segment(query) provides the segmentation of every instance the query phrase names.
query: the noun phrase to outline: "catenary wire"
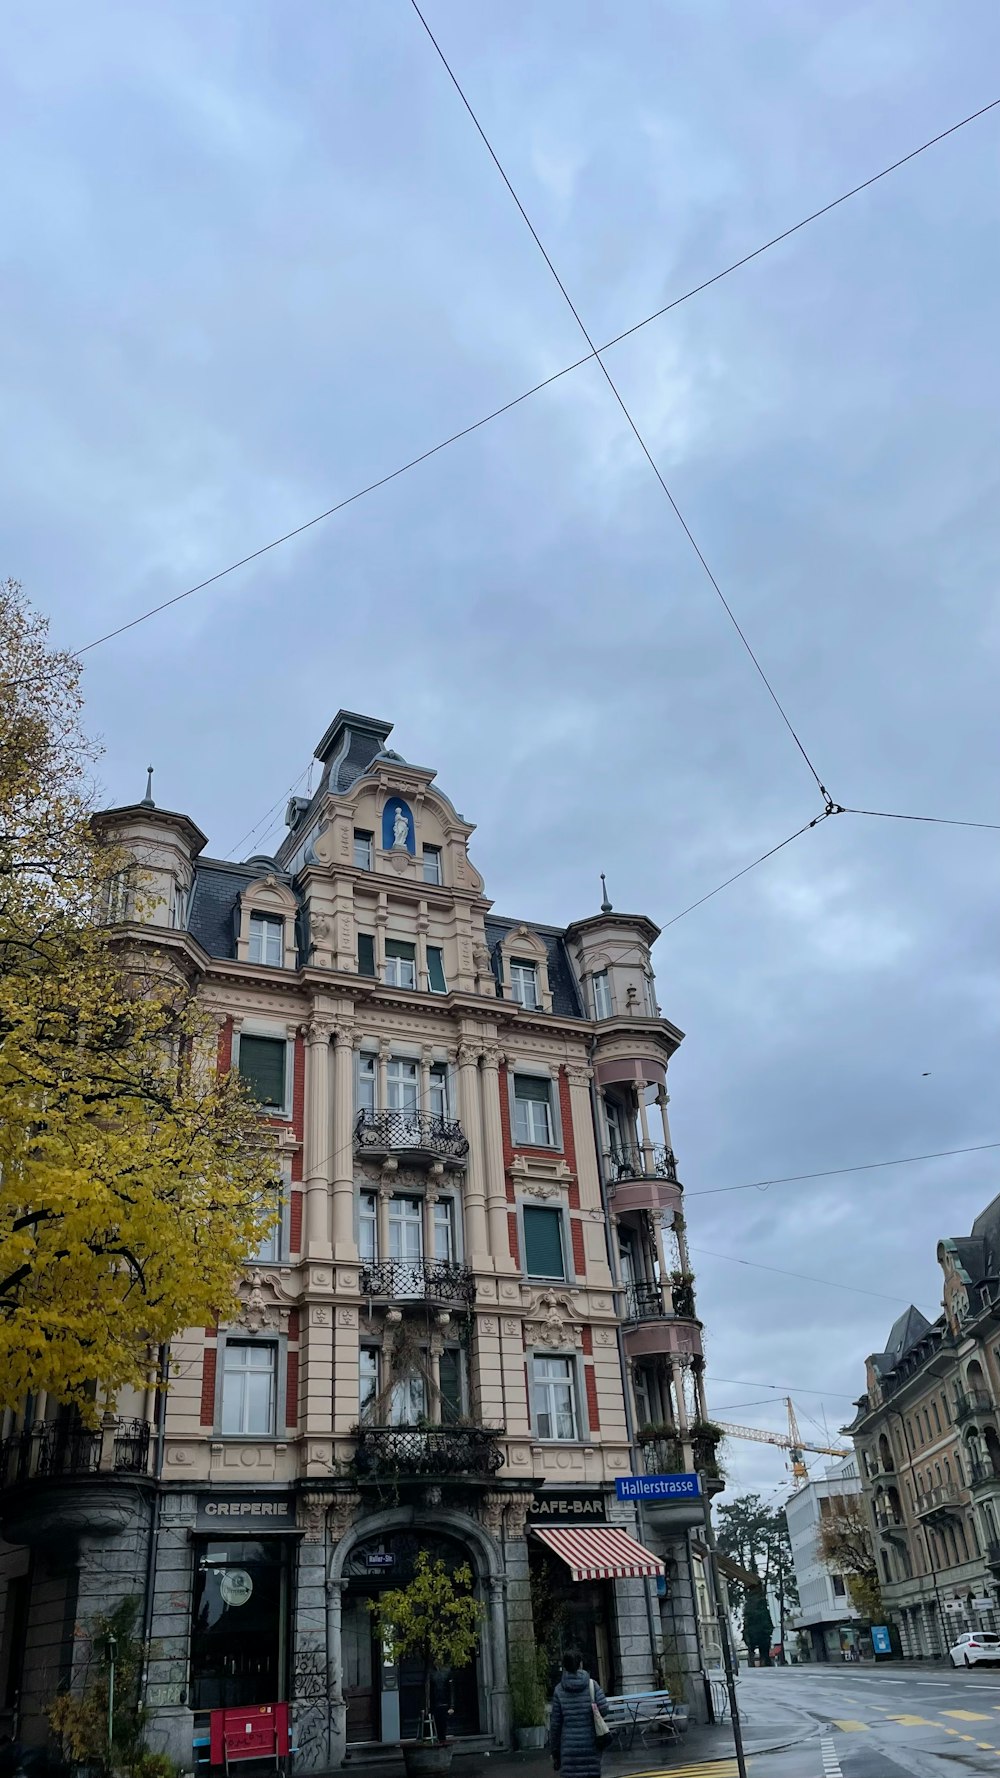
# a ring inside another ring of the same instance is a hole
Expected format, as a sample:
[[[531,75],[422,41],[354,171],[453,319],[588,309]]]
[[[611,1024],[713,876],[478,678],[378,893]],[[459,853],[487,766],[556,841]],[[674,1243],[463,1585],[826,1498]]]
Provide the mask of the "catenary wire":
[[[775,1185],[813,1180],[930,1161],[940,1158],[947,1158],[1000,1149],[1000,1140],[985,1143],[928,1153],[822,1170],[795,1175],[766,1178],[740,1185],[718,1188],[701,1188],[685,1192],[686,1198],[704,1195],[717,1195],[744,1190],[763,1190]]]
[[[225,848],[225,856],[233,857],[246,841],[259,832],[264,823],[280,808],[286,797],[290,796],[306,776],[312,762],[310,761],[290,786],[276,800],[259,820],[230,847]]]
[[[828,812],[891,820],[952,826],[993,831],[1000,831],[1000,823],[996,823],[941,817],[872,810],[840,806]]]
[[[690,1251],[710,1256],[716,1259],[773,1273],[791,1279],[795,1279],[868,1296],[876,1297],[893,1302],[902,1302],[908,1300],[899,1296],[854,1286],[836,1281],[768,1265],[763,1263],[724,1254],[699,1246],[690,1248]]]
[[[465,92],[416,0],[409,1],[432,45],[567,305],[618,405],[688,541],[766,689],[778,713],[828,808],[832,806],[832,800],[782,703],[693,534],[629,409],[540,237]]]
[[[839,1399],[854,1401],[854,1397],[845,1392],[832,1389],[821,1389],[781,1384],[771,1384],[758,1380],[749,1380],[725,1378],[713,1373],[705,1378],[706,1382],[724,1383],[744,1387],[763,1387],[779,1395],[787,1395],[796,1396],[804,1394],[816,1395],[825,1398],[835,1396]]]
[[[351,503],[378,489],[521,404],[726,278],[954,134],[999,106],[999,98],[971,113],[848,190],[609,339],[594,351],[587,353],[464,428],[457,431],[383,477],[354,492],[336,504],[196,584],[73,652],[79,657],[211,585],[333,515]]]
[[[661,931],[665,930],[708,901],[784,848],[821,823],[834,811],[828,808],[781,841],[749,864],[729,877],[721,884],[664,922]]]

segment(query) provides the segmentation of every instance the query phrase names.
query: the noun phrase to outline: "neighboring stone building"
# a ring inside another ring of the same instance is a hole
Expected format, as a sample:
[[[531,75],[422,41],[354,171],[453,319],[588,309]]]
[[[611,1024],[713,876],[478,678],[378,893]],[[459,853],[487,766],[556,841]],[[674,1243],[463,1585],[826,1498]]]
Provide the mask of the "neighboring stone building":
[[[145,1599],[154,1646],[147,1691],[156,1740],[189,1768],[193,1734],[213,1706],[292,1700],[301,1770],[339,1764],[349,1746],[394,1741],[416,1727],[418,1675],[382,1664],[367,1605],[383,1587],[403,1583],[420,1548],[471,1566],[486,1615],[478,1662],[457,1680],[455,1731],[501,1746],[509,1742],[508,1640],[527,1636],[552,1650],[573,1638],[609,1692],[653,1685],[658,1655],[694,1675],[701,1665],[689,1546],[698,1506],[618,1503],[616,1477],[714,1464],[714,1435],[705,1422],[702,1344],[667,1116],[666,1069],[683,1034],[659,1012],[649,955],[658,928],[610,907],[563,929],[494,916],[466,847],[472,831],[426,771],[386,749],[390,724],[340,711],[317,748],[321,779],[312,798],[292,798],[278,854],[235,863],[204,857],[205,838],[189,818],[143,802],[99,817],[142,869],[142,923],[131,934],[169,953],[218,1025],[218,1065],[245,1076],[274,1138],[280,1223],[248,1272],[236,1322],[188,1331],[171,1343],[165,1414],[153,1391],[119,1400],[98,1434],[82,1432],[42,1399],[5,1426],[0,1455],[0,1705],[17,1706],[26,1739],[44,1736],[44,1704],[60,1684],[79,1681],[80,1633],[95,1612],[130,1594]],[[129,932],[128,884],[117,912]]]
[[[827,1467],[823,1476],[806,1482],[792,1494],[784,1507],[800,1604],[789,1613],[788,1628],[808,1650],[808,1659],[819,1662],[836,1661],[856,1644],[855,1626],[860,1616],[852,1605],[845,1577],[833,1571],[824,1560],[820,1541],[823,1521],[836,1514],[838,1497],[862,1493],[857,1460],[855,1455]]]
[[[1000,1592],[1000,1201],[997,1197],[977,1218],[968,1237],[940,1240],[936,1254],[943,1273],[943,1312],[931,1323],[912,1305],[892,1326],[885,1351],[867,1360],[867,1389],[851,1427],[872,1524],[886,1612],[898,1625],[904,1655],[939,1656],[962,1632],[980,1627],[1000,1631],[997,1604]]]

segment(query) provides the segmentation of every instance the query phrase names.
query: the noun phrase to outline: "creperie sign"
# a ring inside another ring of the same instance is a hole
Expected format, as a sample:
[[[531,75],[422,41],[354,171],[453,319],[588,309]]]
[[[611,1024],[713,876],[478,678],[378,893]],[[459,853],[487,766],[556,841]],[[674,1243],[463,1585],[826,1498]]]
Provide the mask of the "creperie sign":
[[[200,1498],[198,1504],[198,1523],[200,1527],[219,1529],[246,1525],[256,1532],[268,1530],[286,1530],[295,1526],[295,1511],[293,1499],[286,1495],[210,1496]]]

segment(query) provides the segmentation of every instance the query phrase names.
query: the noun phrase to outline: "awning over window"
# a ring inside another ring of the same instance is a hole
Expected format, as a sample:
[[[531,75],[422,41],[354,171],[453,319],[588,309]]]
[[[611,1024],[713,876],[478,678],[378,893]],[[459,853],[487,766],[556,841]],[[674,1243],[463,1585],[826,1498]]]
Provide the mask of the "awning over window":
[[[569,1566],[574,1581],[657,1576],[664,1574],[664,1564],[651,1552],[623,1530],[608,1526],[577,1526],[579,1527],[532,1528],[535,1535]]]

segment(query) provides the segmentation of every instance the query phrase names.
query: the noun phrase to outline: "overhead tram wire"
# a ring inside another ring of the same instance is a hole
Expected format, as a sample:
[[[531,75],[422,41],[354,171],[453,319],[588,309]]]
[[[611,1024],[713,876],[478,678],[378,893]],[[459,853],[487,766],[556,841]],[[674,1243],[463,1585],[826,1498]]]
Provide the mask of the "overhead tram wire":
[[[853,1401],[855,1398],[845,1392],[832,1389],[820,1389],[780,1384],[772,1384],[757,1380],[747,1380],[724,1378],[714,1373],[706,1374],[705,1381],[754,1388],[763,1387],[779,1395],[788,1395],[797,1396],[805,1394],[816,1395],[826,1398],[831,1397]]]
[[[446,437],[417,456],[287,532],[275,538],[208,577],[72,652],[78,657],[85,654],[190,597],[330,517],[500,417],[733,274],[978,119],[1000,107],[1000,97],[977,109],[883,168],[655,310],[605,342],[467,426]]]
[[[763,1191],[775,1185],[808,1181],[913,1164],[1000,1149],[1000,1140],[952,1149],[821,1170],[794,1175],[773,1177],[726,1187],[685,1190],[685,1198],[704,1195],[719,1195],[748,1190]]]
[[[465,92],[416,0],[409,1],[497,170],[604,377],[623,415],[702,568],[716,594],[820,793],[826,809],[832,812],[835,805],[740,623],[707,561],[652,454],[568,291]]]
[[[835,808],[827,808],[819,815],[815,817],[750,863],[729,877],[715,888],[664,922],[660,931],[665,930],[705,903],[809,831],[815,828],[835,812]]]
[[[726,1262],[761,1270],[788,1278],[873,1297],[896,1303],[905,1302],[905,1298],[891,1294],[853,1286],[841,1282],[806,1274],[735,1256],[726,1255],[700,1246],[692,1246],[689,1251],[700,1253]]]

